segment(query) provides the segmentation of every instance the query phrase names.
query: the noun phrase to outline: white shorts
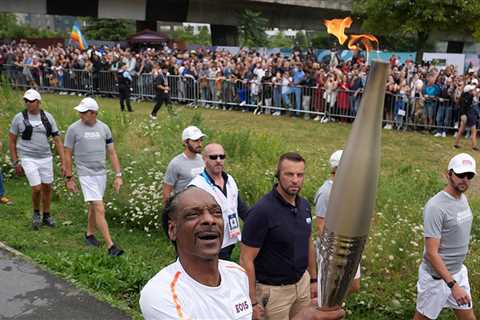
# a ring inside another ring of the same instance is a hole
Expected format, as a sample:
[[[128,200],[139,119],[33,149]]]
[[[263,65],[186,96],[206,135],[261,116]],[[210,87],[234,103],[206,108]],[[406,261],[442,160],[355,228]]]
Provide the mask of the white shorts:
[[[86,202],[95,201],[102,201],[103,197],[106,187],[106,181],[107,179],[105,174],[101,176],[79,176],[79,180],[83,195]]]
[[[417,295],[416,310],[423,315],[431,319],[436,319],[444,307],[445,308],[458,309],[467,310],[473,308],[473,301],[470,305],[459,306],[451,294],[451,290],[447,285],[443,279],[437,280],[433,279],[431,275],[427,272],[423,263],[419,266],[419,279],[417,283]],[[460,271],[452,275],[453,278],[457,283],[461,287],[471,296],[467,268],[463,265]]]
[[[29,183],[31,187],[36,186],[43,184],[52,184],[54,175],[53,172],[53,160],[52,156],[47,158],[38,159],[28,158],[21,158],[21,165]]]

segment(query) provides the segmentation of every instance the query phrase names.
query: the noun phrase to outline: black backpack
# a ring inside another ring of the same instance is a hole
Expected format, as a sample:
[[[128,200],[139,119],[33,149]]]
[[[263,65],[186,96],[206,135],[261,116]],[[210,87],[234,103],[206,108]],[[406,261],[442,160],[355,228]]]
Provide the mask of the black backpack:
[[[28,117],[28,113],[26,109],[22,111],[23,119],[25,125],[25,129],[22,133],[22,139],[25,140],[31,140],[31,138],[33,131],[33,127],[30,123]],[[41,121],[44,126],[46,130],[46,136],[49,137],[52,135],[52,127],[44,111],[40,109],[40,115]]]

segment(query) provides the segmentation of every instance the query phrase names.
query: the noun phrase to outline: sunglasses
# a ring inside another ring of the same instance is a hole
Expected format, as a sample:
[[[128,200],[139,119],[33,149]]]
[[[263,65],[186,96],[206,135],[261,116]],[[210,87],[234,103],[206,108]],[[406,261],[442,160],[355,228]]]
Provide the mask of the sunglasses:
[[[464,179],[466,176],[468,180],[474,179],[472,178],[476,175],[472,172],[458,173],[452,172],[456,175],[455,176],[461,179]]]
[[[25,103],[33,103],[38,100],[32,100],[24,99]]]
[[[220,154],[216,155],[210,155],[208,156],[210,160],[218,160],[216,159],[224,160],[226,156],[224,155],[226,154]]]

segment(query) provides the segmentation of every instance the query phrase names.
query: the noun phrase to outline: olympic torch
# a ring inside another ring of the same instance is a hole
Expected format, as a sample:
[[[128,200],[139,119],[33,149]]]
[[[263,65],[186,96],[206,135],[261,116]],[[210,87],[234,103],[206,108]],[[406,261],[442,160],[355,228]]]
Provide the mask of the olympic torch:
[[[372,216],[374,211],[379,171],[381,134],[386,80],[388,72],[388,64],[380,61],[373,61],[357,116],[355,120],[337,171],[326,214],[326,224],[321,240],[321,245],[319,259],[319,278],[318,303],[320,307],[326,309],[340,306],[347,293],[359,265],[364,248],[367,239]]]

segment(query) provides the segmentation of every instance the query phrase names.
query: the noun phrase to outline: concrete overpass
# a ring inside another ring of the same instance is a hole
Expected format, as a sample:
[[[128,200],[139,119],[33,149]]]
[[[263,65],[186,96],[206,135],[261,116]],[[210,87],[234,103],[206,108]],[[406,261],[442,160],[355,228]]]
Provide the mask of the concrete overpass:
[[[0,12],[11,12],[96,17],[100,18],[136,20],[140,28],[150,27],[150,29],[155,29],[157,21],[207,23],[211,25],[212,41],[213,45],[238,45],[238,33],[239,15],[246,9],[262,12],[263,16],[268,19],[270,27],[316,30],[323,29],[322,20],[348,16],[352,9],[352,0],[84,0],[76,1],[54,0],[0,0]]]

